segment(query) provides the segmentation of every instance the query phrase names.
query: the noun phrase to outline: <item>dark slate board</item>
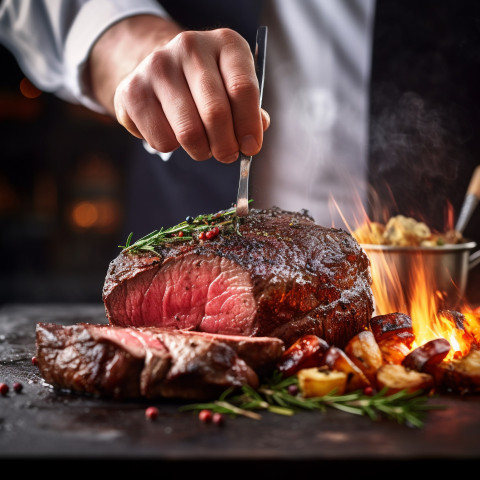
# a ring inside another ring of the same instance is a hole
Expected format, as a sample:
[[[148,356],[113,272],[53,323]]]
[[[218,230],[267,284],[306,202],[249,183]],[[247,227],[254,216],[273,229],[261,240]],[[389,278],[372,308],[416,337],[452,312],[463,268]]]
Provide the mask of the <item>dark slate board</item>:
[[[35,326],[38,321],[71,324],[79,322],[107,323],[102,305],[7,305],[0,309],[0,380],[9,384],[19,380],[24,387],[20,395],[11,390],[6,397],[0,396],[0,461],[20,462],[25,469],[25,461],[65,460],[76,461],[85,467],[87,461],[114,461],[117,466],[126,460],[160,462],[165,473],[165,464],[176,471],[211,464],[217,466],[227,464],[222,474],[260,471],[276,472],[276,478],[292,478],[289,468],[298,473],[300,468],[334,468],[346,473],[349,468],[354,472],[385,461],[391,469],[397,462],[405,468],[407,462],[428,462],[445,472],[446,465],[461,461],[464,468],[466,462],[480,460],[480,395],[464,396],[442,396],[431,400],[449,407],[445,410],[429,412],[424,429],[414,429],[385,420],[376,422],[335,410],[319,413],[307,412],[288,417],[265,413],[260,421],[243,418],[227,418],[223,426],[201,423],[193,413],[179,411],[180,403],[173,401],[115,401],[56,391],[44,383],[31,359],[35,352]],[[154,421],[145,419],[145,408],[152,404],[160,408],[160,417]]]

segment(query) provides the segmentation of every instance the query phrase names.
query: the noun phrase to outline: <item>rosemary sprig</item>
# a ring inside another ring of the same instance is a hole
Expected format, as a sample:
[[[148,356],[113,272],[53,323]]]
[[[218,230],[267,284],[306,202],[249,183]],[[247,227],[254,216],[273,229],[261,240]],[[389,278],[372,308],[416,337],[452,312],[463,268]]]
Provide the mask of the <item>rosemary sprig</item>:
[[[242,415],[257,420],[261,419],[261,415],[255,412],[259,410],[266,410],[276,414],[291,415],[303,410],[324,412],[329,408],[334,408],[355,415],[366,416],[375,421],[382,417],[411,427],[420,428],[424,426],[424,418],[428,410],[436,410],[445,408],[443,405],[429,404],[429,396],[421,391],[410,393],[403,391],[388,395],[386,388],[373,395],[367,395],[360,391],[355,391],[342,395],[338,395],[333,391],[325,396],[307,398],[298,393],[291,393],[292,385],[298,388],[298,380],[296,376],[283,378],[280,372],[276,372],[256,390],[249,386],[244,386],[238,394],[231,388],[225,391],[218,400],[212,402],[192,404],[179,407],[183,411],[199,411],[205,409],[235,416]]]
[[[155,230],[147,235],[139,239],[132,244],[131,240],[134,233],[130,233],[125,244],[118,247],[123,250],[137,253],[143,251],[150,251],[155,252],[155,246],[168,243],[189,241],[195,238],[202,232],[210,231],[214,226],[224,231],[233,228],[237,228],[236,221],[236,207],[214,213],[198,215],[196,218],[189,217],[184,221],[172,227]]]

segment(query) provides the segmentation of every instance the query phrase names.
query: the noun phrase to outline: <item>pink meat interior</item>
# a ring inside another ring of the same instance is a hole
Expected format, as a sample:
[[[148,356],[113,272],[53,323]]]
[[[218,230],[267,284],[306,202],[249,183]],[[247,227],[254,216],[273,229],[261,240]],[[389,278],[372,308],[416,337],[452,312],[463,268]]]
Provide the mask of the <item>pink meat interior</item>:
[[[125,326],[160,326],[172,328],[198,330],[212,333],[237,334],[248,335],[253,333],[253,323],[256,307],[250,275],[236,263],[223,257],[202,255],[188,252],[188,254],[170,259],[161,266],[142,271],[117,287],[110,297],[110,310],[116,312],[113,323]]]

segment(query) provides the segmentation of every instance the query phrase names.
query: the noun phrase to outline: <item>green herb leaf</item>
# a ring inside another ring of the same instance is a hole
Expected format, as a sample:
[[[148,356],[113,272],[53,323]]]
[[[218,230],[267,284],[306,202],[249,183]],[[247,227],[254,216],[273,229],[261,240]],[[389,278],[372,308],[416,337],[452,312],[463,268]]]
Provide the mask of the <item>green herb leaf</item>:
[[[120,248],[124,249],[129,247],[130,245],[131,239],[133,235],[133,232],[131,232],[128,237],[126,242],[124,246],[120,245],[119,244],[119,248]]]
[[[264,410],[277,414],[292,416],[299,411],[305,410],[325,412],[329,408],[334,408],[350,414],[367,416],[374,422],[382,417],[395,422],[417,428],[423,427],[424,416],[430,410],[444,409],[444,406],[429,403],[430,396],[420,390],[412,393],[402,391],[389,395],[385,388],[373,395],[366,395],[360,390],[341,395],[337,395],[334,391],[321,397],[303,397],[301,393],[295,394],[290,393],[289,388],[292,384],[298,387],[298,378],[294,376],[284,378],[280,372],[276,371],[256,389],[249,386],[243,386],[240,392],[230,388],[223,392],[219,400],[209,403],[192,404],[181,407],[182,411],[209,409],[215,412],[226,413],[236,416],[240,415],[258,420],[262,417],[258,414],[252,415],[252,411]]]
[[[125,245],[119,247],[126,251],[137,253],[144,251],[155,252],[155,247],[164,244],[175,242],[187,242],[196,239],[201,232],[211,230],[214,226],[218,227],[221,232],[225,232],[229,230],[239,233],[238,218],[236,215],[236,207],[210,214],[203,214],[198,216],[191,221],[184,221],[170,228],[156,230],[141,238],[131,245],[132,232],[129,236]],[[254,201],[250,199],[249,203]],[[181,232],[181,236],[177,235]]]

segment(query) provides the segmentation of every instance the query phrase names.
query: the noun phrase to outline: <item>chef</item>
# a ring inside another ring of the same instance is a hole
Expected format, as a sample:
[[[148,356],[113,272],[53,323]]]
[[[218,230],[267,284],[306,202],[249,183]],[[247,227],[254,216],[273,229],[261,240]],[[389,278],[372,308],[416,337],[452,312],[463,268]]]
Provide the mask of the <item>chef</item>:
[[[238,154],[255,155],[250,194],[256,207],[280,206],[295,211],[306,207],[319,223],[330,225],[332,221],[331,196],[348,212],[357,201],[356,192],[344,186],[354,180],[359,191],[363,188],[367,145],[368,93],[374,1],[279,1],[255,2],[190,1],[157,3],[150,1],[9,1],[3,2],[0,19],[2,41],[12,50],[26,74],[38,87],[98,111],[111,114],[130,132],[139,139],[132,173],[129,229],[140,234],[162,225],[174,224],[186,215],[218,210],[229,206],[235,201],[238,182]],[[267,67],[264,110],[259,110],[255,74],[251,51],[259,23],[268,25]],[[268,111],[275,120],[263,146],[263,131],[269,124]],[[181,32],[184,27],[197,30],[195,34]],[[198,31],[206,26],[213,30]]]
[[[444,228],[445,210],[450,202],[458,212],[470,175],[478,161],[478,145],[474,139],[478,92],[471,85],[478,85],[478,39],[474,30],[479,8],[475,2],[464,1],[461,7],[447,2],[399,2],[383,0],[222,1],[94,1],[4,0],[0,7],[0,40],[13,52],[25,73],[39,88],[102,113],[112,114],[132,135],[134,154],[129,174],[131,189],[126,229],[139,236],[163,225],[173,225],[186,216],[223,209],[235,201],[239,175],[238,152],[254,156],[250,193],[256,207],[278,206],[291,210],[308,209],[319,224],[339,226],[352,225],[366,207],[372,213],[415,213],[434,228]],[[268,25],[267,67],[263,109],[259,108],[252,54],[258,24]],[[478,239],[478,215],[466,233]]]

